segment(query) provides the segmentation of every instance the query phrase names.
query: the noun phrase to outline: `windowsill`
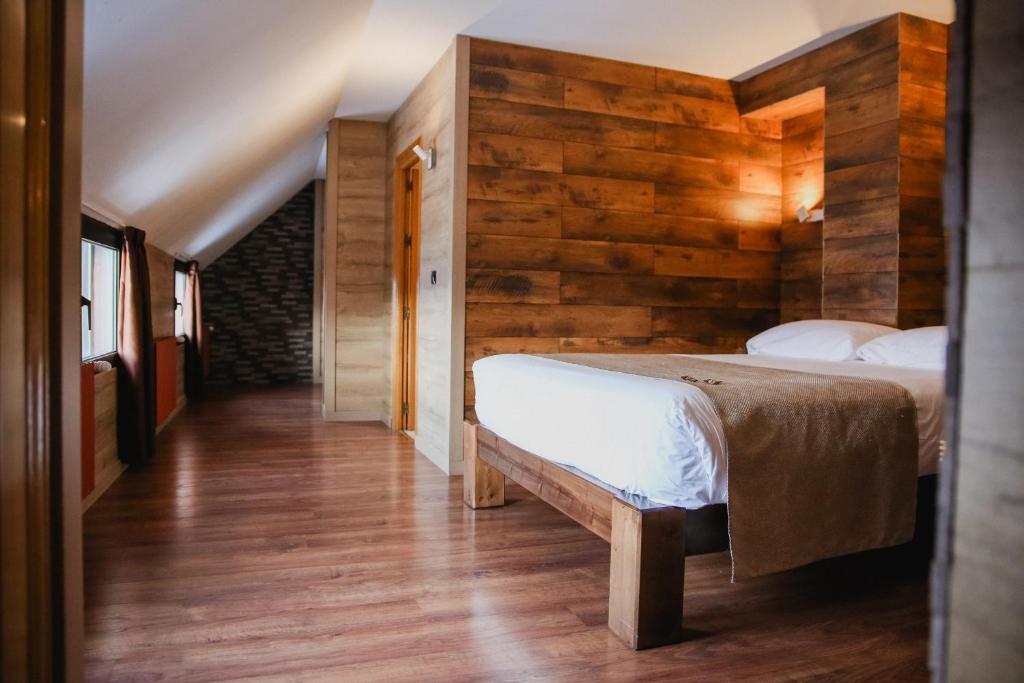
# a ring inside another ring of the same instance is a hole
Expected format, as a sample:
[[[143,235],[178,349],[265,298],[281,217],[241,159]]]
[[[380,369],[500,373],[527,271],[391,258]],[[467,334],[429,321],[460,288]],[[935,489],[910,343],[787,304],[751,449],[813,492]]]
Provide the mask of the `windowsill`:
[[[93,363],[101,361],[107,361],[113,366],[117,366],[118,353],[115,351],[106,354],[81,360],[81,364],[84,365],[88,363]]]

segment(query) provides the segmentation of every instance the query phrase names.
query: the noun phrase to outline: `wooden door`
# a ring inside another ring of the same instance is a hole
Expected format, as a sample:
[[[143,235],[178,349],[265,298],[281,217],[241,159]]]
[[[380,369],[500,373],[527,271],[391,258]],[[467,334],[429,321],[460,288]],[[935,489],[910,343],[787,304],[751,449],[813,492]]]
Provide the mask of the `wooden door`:
[[[395,188],[395,219],[393,241],[393,277],[398,298],[395,309],[398,321],[396,326],[393,373],[394,387],[392,394],[392,425],[395,430],[412,431],[416,429],[416,333],[419,262],[421,175],[420,160],[409,147],[396,161]]]

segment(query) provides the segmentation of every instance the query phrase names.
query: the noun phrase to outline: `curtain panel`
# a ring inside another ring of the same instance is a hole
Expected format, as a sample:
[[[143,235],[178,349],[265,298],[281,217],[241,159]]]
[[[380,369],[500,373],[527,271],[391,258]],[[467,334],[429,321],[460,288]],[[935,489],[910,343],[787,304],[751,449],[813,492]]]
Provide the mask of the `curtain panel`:
[[[183,306],[183,323],[186,340],[185,353],[185,384],[186,396],[190,401],[202,399],[204,379],[207,374],[206,333],[202,320],[201,288],[199,267],[197,261],[192,261],[188,267]]]
[[[150,281],[144,231],[130,226],[124,229],[124,241],[121,253],[118,305],[118,352],[120,363],[118,378],[118,454],[120,459],[129,464],[147,463],[155,455],[156,393],[155,351],[152,324]]]

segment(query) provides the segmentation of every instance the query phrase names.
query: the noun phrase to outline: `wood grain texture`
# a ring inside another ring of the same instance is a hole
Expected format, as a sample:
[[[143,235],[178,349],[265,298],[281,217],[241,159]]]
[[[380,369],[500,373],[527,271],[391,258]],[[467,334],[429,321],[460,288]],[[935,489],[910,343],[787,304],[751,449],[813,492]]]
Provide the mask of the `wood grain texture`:
[[[493,680],[623,681],[684,680],[725,681],[817,678],[927,679],[927,567],[911,565],[890,552],[850,557],[749,581],[730,583],[727,553],[687,557],[685,578],[687,641],[637,655],[607,631],[610,545],[518,486],[507,484],[504,508],[471,512],[464,507],[462,485],[416,455],[412,441],[377,424],[325,423],[319,418],[319,397],[315,387],[287,387],[211,398],[190,406],[158,439],[159,455],[148,468],[126,472],[84,518],[87,610],[86,677],[88,681],[177,679],[187,683],[225,679],[353,681]]]
[[[942,299],[933,288],[941,286],[940,176],[944,154],[942,81],[946,48],[936,48],[947,27],[896,14],[739,83],[550,51],[472,39],[469,57],[478,82],[470,102],[468,285],[467,338],[510,338],[510,344],[489,344],[492,350],[522,346],[523,338],[546,338],[538,347],[632,350],[692,345],[711,351],[698,337],[724,341],[721,350],[779,320],[869,315],[876,319],[917,319],[942,313],[924,307]],[[797,207],[818,208],[827,203],[825,223],[812,228],[797,223]],[[466,366],[482,355],[467,343]],[[901,246],[903,237],[928,237]],[[600,307],[604,320],[583,307]]]
[[[936,325],[944,322],[945,286],[945,235],[941,218],[942,186],[945,167],[945,124],[949,26],[906,15],[900,15],[900,120],[898,137],[900,221],[899,226],[898,268],[900,283],[897,299],[897,314],[900,324],[928,321]]]
[[[802,205],[809,210],[822,207],[829,199],[825,191],[824,175],[826,167],[825,129],[827,113],[825,107],[826,98],[823,93],[814,100],[819,108],[799,113],[782,121],[782,213],[780,277],[782,281],[779,304],[780,323],[803,319],[817,319],[822,317],[823,257],[823,222],[798,223],[797,208]]]
[[[922,299],[940,301],[936,293],[922,292],[935,283],[911,275],[923,264],[899,245],[903,235],[920,234],[941,235],[939,210],[944,144],[943,133],[948,26],[898,13],[736,84],[737,100],[741,113],[754,116],[809,98],[809,94],[824,86],[824,125],[799,125],[795,116],[783,121],[782,164],[783,279],[788,283],[783,289],[782,319],[806,318],[826,308],[830,315],[852,318],[866,310],[889,311],[880,317],[895,321],[903,310],[916,310]],[[808,253],[787,253],[786,226],[794,224],[796,207],[806,203],[796,185],[820,187],[819,172],[824,172],[823,194],[827,206],[819,258]],[[815,263],[823,264],[821,308],[814,308],[813,282],[799,281],[787,268],[805,269]],[[894,272],[908,281],[909,291],[905,296],[889,283]],[[828,283],[831,275],[857,275]],[[941,306],[929,314],[941,320]],[[881,301],[883,293],[893,296],[892,301]],[[860,302],[846,309],[843,301]],[[843,293],[845,283],[854,289]],[[873,272],[878,282],[870,283]]]
[[[465,368],[490,353],[593,349],[617,352],[670,350],[733,351],[738,338],[756,333],[763,317],[739,316],[725,333],[675,329],[664,336],[654,331],[652,307],[724,311],[778,307],[780,194],[782,190],[781,127],[776,121],[741,122],[730,82],[698,75],[472,38],[470,52],[467,284]],[[467,371],[466,412],[473,410],[472,374]]]
[[[457,38],[387,122],[386,217],[387,253],[392,251],[391,237],[394,233],[394,170],[397,157],[418,140],[424,148],[434,147],[437,155],[436,167],[421,175],[419,280],[417,297],[416,392],[417,417],[415,438],[417,449],[446,472],[458,472],[461,465],[461,414],[452,414],[451,398],[461,396],[462,374],[452,360],[452,346],[461,347],[462,334],[453,332],[462,306],[453,304],[463,283],[455,288],[454,273],[464,282],[464,260],[460,246],[464,241],[461,232],[456,233],[456,218],[464,210],[469,224],[473,218],[460,189],[469,146],[464,123],[456,120],[466,101],[501,102],[485,98],[469,98],[469,89],[482,87],[479,77],[474,87],[467,63],[460,73],[462,40]],[[389,288],[385,294],[386,314],[394,331],[398,321],[397,301]],[[429,278],[432,271],[439,273],[437,285],[431,285]],[[398,381],[392,376],[387,379],[389,384]],[[459,90],[460,81],[467,91]],[[387,349],[388,363],[393,366]]]
[[[633,649],[644,649],[678,642],[683,636],[682,625],[686,511],[679,507],[640,511],[617,500],[612,502],[612,526],[609,592],[609,629]]]
[[[82,502],[83,513],[92,506],[124,471],[127,467],[117,458],[117,368],[112,369],[94,375],[95,414],[94,446],[95,450],[94,471],[95,488]]]
[[[478,425],[467,421],[464,425],[463,447],[464,451],[463,499],[466,505],[474,510],[484,508],[503,506],[505,501],[505,479],[504,475],[479,457]]]
[[[327,409],[331,419],[384,419],[389,401],[387,383],[388,310],[386,300],[388,290],[387,241],[385,230],[386,144],[387,128],[384,124],[336,119],[329,129],[328,144],[337,161],[335,172],[328,175],[326,191],[337,198],[325,224],[326,245],[333,245],[333,270],[324,281],[333,291],[332,309],[325,311],[325,343],[333,348],[326,357],[334,362],[324,370],[330,377],[325,383],[325,391],[332,392]]]
[[[174,321],[175,306],[174,285],[174,257],[151,244],[146,244],[146,254],[149,267],[150,284],[151,313],[154,338],[173,337],[175,332]]]

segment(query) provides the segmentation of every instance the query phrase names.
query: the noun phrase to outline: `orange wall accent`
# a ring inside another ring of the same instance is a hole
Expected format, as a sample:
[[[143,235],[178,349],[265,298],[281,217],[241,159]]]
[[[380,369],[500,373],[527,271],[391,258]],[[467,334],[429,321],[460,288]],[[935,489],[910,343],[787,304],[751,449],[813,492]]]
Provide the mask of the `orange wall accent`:
[[[83,500],[93,491],[95,484],[95,379],[93,363],[86,363],[81,365],[81,381],[80,385],[81,397],[80,403],[81,409],[81,493]]]
[[[156,372],[156,418],[158,426],[167,420],[176,407],[177,349],[177,341],[174,336],[160,338],[155,340]]]

